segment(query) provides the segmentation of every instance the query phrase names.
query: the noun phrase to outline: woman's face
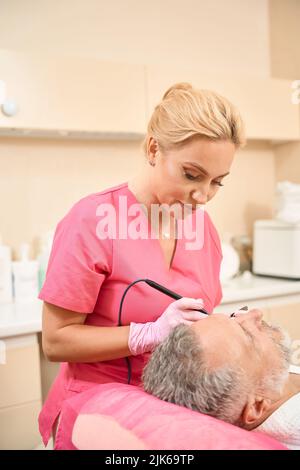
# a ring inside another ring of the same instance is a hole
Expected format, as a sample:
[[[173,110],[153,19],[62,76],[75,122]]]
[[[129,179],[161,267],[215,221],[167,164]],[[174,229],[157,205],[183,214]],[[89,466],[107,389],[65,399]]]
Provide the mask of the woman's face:
[[[191,204],[194,210],[197,204],[203,205],[213,198],[222,185],[224,177],[229,174],[230,169],[236,148],[232,142],[223,140],[217,141],[213,141],[202,138],[196,138],[187,143],[182,147],[165,151],[160,151],[155,140],[150,137],[148,149],[148,157],[156,163],[152,170],[152,189],[159,204],[165,204],[172,205],[177,203],[186,204]]]

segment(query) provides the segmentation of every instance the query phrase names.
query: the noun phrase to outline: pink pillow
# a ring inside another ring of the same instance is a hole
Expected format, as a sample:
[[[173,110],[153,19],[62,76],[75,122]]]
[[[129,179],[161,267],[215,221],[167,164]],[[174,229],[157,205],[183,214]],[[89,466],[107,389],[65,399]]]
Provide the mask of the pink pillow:
[[[244,430],[219,420],[183,407],[162,401],[146,393],[139,387],[116,383],[98,385],[65,401],[61,415],[60,423],[57,434],[55,449],[103,449],[107,450],[140,449],[196,450],[245,449],[272,449],[280,450],[286,449],[282,444],[267,436],[257,432]]]

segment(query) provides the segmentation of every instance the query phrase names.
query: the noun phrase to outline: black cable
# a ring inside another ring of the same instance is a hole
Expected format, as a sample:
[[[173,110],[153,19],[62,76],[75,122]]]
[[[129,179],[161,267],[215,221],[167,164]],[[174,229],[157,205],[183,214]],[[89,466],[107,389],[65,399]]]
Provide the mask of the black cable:
[[[122,326],[121,319],[122,308],[125,297],[126,294],[130,287],[139,282],[145,282],[152,287],[161,292],[171,297],[176,300],[177,300],[183,297],[182,296],[168,289],[152,280],[142,278],[135,281],[128,285],[122,296],[119,309],[118,320],[118,326]],[[129,357],[125,357],[126,365],[127,363],[128,375],[128,379],[127,383],[130,384],[131,376],[131,366]],[[199,311],[208,315],[210,314],[204,309],[199,309]]]
[[[118,320],[118,326],[122,326],[121,319],[122,308],[125,296],[130,287],[139,282],[145,282],[152,287],[178,301],[182,296],[153,281],[149,279],[145,279],[141,278],[142,279],[138,279],[130,284],[128,286],[125,290],[122,296],[119,309]],[[129,357],[125,357],[126,362],[128,371],[128,379],[127,383],[130,384],[131,376],[131,366],[130,362]],[[195,310],[201,312],[207,315],[210,315],[204,308]],[[244,306],[238,310],[248,310],[248,306]],[[235,312],[230,315],[230,318],[234,316],[236,312]]]
[[[130,287],[137,283],[142,281],[146,281],[146,279],[139,279],[128,285],[128,286],[125,290],[122,296],[119,309],[118,320],[118,326],[122,326],[121,319],[122,308],[125,296]],[[127,363],[128,374],[128,378],[127,383],[130,384],[131,376],[131,366],[130,362],[129,357],[125,357],[126,365]]]

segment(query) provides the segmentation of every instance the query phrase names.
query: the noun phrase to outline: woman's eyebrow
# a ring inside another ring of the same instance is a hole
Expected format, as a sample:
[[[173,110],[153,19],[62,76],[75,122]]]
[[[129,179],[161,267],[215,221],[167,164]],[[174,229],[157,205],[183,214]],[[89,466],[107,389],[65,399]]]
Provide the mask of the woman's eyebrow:
[[[196,167],[196,168],[201,170],[206,176],[210,176],[209,175],[205,169],[199,165],[193,162],[185,162],[183,163],[191,165],[195,167]],[[230,173],[228,172],[224,174],[217,177],[218,178],[227,176]]]

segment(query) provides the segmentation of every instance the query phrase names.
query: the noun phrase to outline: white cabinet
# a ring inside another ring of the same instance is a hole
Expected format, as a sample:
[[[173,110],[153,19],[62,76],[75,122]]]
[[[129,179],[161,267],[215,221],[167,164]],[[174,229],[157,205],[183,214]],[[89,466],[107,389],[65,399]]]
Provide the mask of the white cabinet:
[[[71,135],[85,137],[122,138],[140,138],[146,127],[145,114],[145,75],[144,66],[118,63],[104,62],[95,59],[72,57],[52,57],[43,55],[0,50],[0,79],[6,83],[6,98],[15,100],[19,108],[18,114],[10,118],[0,112],[0,133],[19,134],[23,130],[25,134],[30,131],[35,135],[54,135],[57,130],[63,135],[69,131]]]
[[[5,343],[6,351],[6,363],[0,365],[0,449],[32,449],[38,445],[41,440],[38,429],[38,415],[41,408],[41,387],[40,370],[39,349],[36,334],[27,335],[1,339]]]
[[[196,68],[192,70],[181,67],[147,66],[147,83],[148,105],[147,114],[149,118],[154,108],[162,98],[164,93],[169,87],[178,82],[189,82],[197,88],[208,89],[215,91],[232,101],[239,109],[246,125],[247,139],[261,139],[275,142],[296,141],[300,139],[299,105],[292,104],[292,90],[291,85],[292,81],[279,79],[231,76],[218,73],[212,74]]]
[[[204,71],[199,68],[189,69],[182,67],[157,65],[152,66],[107,62],[92,58],[68,57],[53,57],[42,54],[0,50],[0,82],[5,84],[6,98],[14,100],[20,109],[14,117],[8,117],[0,111],[0,133],[8,135],[61,136],[111,139],[140,139],[145,134],[149,117],[166,90],[176,82],[187,81],[197,87],[215,90],[229,99],[239,108],[245,121],[248,139],[261,139],[276,142],[296,141],[300,140],[299,106],[292,103],[292,82],[288,80],[265,78],[232,76]]]

